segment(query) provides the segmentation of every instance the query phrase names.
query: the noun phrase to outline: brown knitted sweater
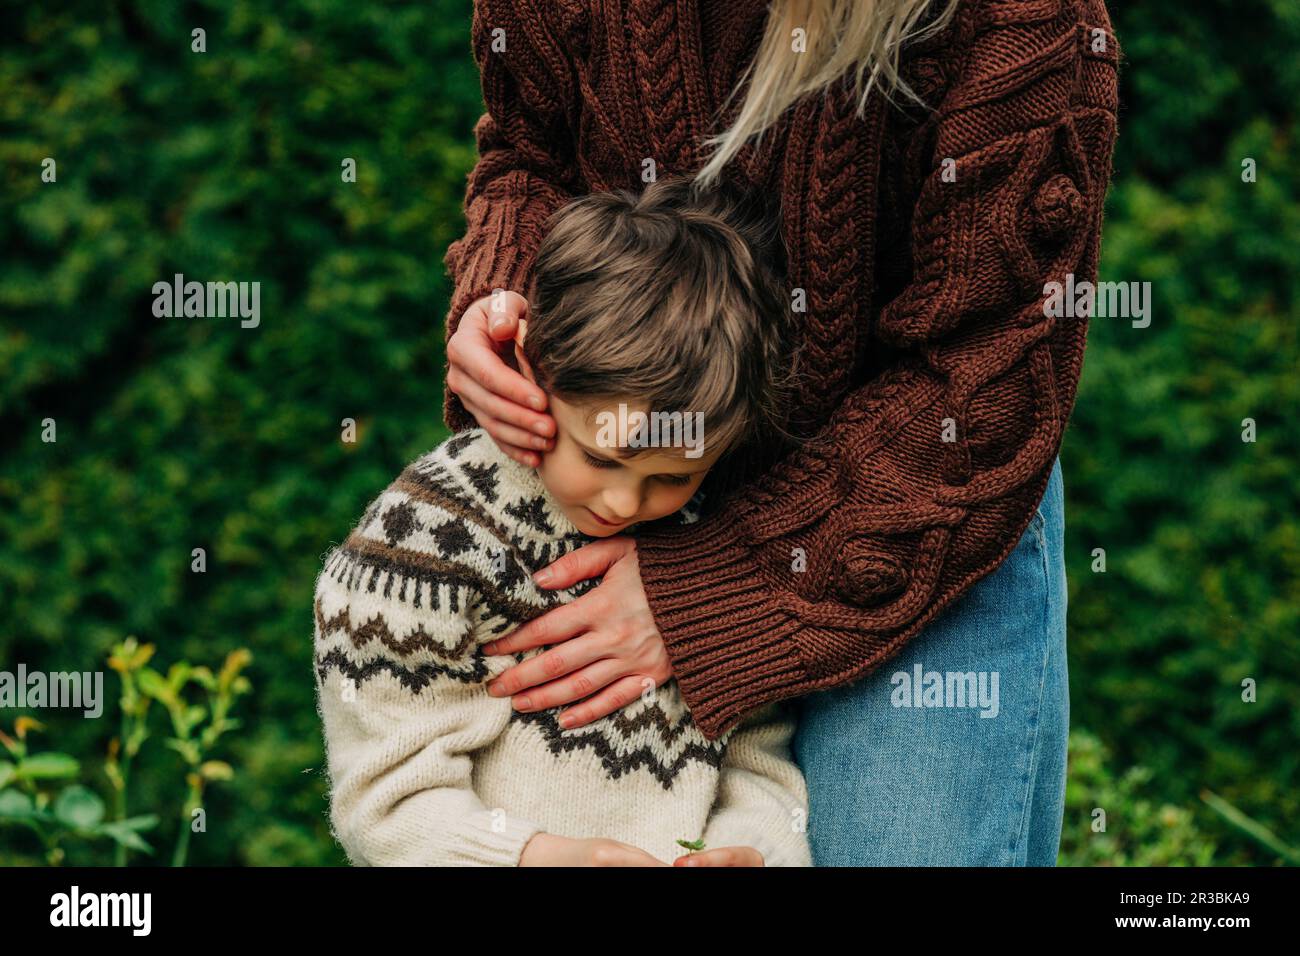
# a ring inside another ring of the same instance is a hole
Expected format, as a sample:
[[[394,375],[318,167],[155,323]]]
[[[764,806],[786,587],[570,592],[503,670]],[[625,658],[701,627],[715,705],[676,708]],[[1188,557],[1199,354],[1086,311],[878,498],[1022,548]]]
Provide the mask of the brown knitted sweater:
[[[681,690],[698,726],[712,740],[763,704],[856,680],[883,663],[975,582],[1000,564],[1020,539],[1044,491],[1075,398],[1088,320],[1044,315],[1045,283],[1096,279],[1102,211],[1116,135],[1118,50],[1102,0],[966,0],[946,30],[905,53],[904,77],[934,110],[889,106],[875,95],[859,117],[849,86],[796,103],[756,149],[751,141],[727,175],[780,198],[792,287],[805,289],[808,307],[800,317],[810,378],[801,409],[803,434],[816,439],[723,498],[695,525],[655,528],[637,536],[641,576]],[[692,173],[705,162],[701,137],[720,130],[739,108],[739,95],[716,126],[709,121],[757,49],[767,9],[762,0],[476,0],[472,34],[487,110],[475,129],[480,157],[467,182],[465,236],[450,247],[445,261],[454,281],[447,334],[472,302],[498,287],[528,294],[530,270],[547,215],[573,196],[613,187],[637,188],[648,159],[659,175]],[[444,419],[456,432],[475,424],[454,393],[447,392]]]

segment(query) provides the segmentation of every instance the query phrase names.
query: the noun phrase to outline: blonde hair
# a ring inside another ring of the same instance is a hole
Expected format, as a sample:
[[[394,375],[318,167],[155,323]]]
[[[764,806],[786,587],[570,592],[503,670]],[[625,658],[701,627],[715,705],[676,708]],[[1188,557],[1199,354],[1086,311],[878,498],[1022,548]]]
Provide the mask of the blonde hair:
[[[705,140],[705,146],[718,148],[694,177],[701,186],[713,185],[723,168],[752,136],[761,136],[790,105],[808,93],[821,91],[852,70],[860,117],[873,87],[892,99],[895,93],[920,101],[900,75],[898,67],[902,45],[944,29],[955,10],[959,0],[772,0],[758,52],[739,80],[720,112],[750,80],[744,102],[731,128]],[[795,40],[803,37],[806,48],[795,51]]]

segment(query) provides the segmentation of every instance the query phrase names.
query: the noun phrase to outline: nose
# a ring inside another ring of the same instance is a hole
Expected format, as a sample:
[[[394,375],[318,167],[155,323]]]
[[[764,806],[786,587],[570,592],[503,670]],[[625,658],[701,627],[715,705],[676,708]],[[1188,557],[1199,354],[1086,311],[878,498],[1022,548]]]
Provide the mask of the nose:
[[[641,505],[639,487],[628,485],[621,485],[617,487],[605,489],[602,497],[605,508],[618,520],[628,520],[636,514]]]

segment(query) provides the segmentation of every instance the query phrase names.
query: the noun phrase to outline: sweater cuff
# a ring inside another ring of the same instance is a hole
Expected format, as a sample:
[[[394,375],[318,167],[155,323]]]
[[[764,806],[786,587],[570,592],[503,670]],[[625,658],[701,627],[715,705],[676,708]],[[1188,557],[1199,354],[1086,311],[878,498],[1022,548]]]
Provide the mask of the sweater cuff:
[[[766,700],[790,696],[781,690],[805,683],[810,676],[795,637],[801,626],[795,617],[775,604],[757,565],[751,546],[745,543],[724,515],[716,515],[692,525],[650,527],[637,534],[637,555],[641,578],[653,616],[667,648],[676,681],[695,722],[707,738],[714,741]]]
[[[448,834],[454,836],[454,845],[447,847],[446,856],[454,861],[452,865],[470,865],[511,867],[519,865],[521,854],[532,837],[544,829],[535,822],[506,814],[494,814],[489,811],[472,813],[465,821],[465,826],[447,830]]]

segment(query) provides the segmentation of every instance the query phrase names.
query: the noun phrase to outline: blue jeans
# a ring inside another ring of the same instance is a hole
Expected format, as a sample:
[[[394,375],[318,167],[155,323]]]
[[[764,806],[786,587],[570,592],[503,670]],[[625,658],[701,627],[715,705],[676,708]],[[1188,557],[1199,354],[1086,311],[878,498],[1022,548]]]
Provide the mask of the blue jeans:
[[[793,743],[794,757],[805,774],[809,793],[808,834],[815,866],[1055,866],[1063,816],[1069,711],[1066,635],[1067,593],[1063,554],[1063,488],[1059,459],[1055,462],[1043,500],[1018,545],[1002,565],[977,583],[880,668],[856,683],[806,695],[795,703],[800,722]]]

